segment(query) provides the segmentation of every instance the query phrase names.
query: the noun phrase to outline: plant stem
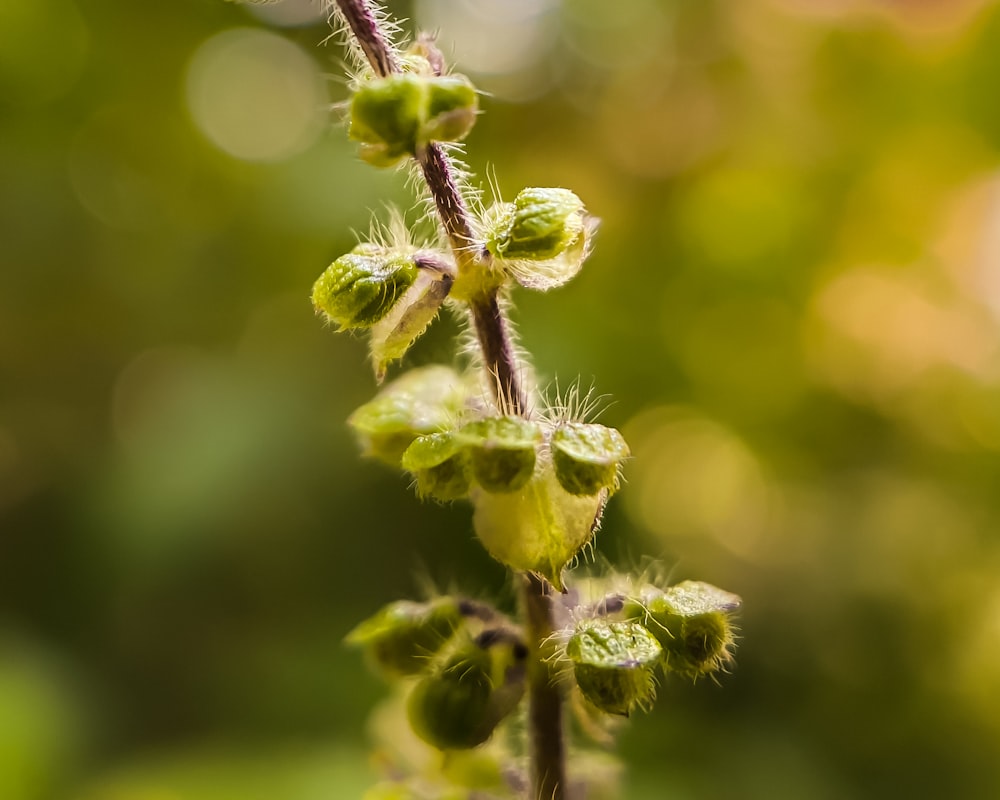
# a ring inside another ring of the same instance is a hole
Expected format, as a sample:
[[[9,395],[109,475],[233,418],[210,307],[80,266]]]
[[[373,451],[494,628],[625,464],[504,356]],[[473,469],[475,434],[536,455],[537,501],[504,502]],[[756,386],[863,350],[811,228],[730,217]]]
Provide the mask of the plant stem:
[[[531,765],[532,800],[566,800],[565,745],[563,726],[563,699],[558,686],[553,681],[547,662],[546,643],[555,628],[550,585],[535,575],[523,575],[522,601],[529,651],[528,683],[529,753]],[[524,416],[531,412],[520,381],[518,366],[507,319],[494,288],[470,300],[469,305],[486,368],[492,379],[498,406],[507,413]],[[454,168],[445,152],[437,143],[427,143],[416,156],[460,269],[465,265],[489,266],[489,255],[477,245],[470,213],[459,189]],[[399,59],[368,0],[336,0],[337,6],[377,75],[383,77],[400,71]]]
[[[559,688],[553,681],[548,663],[546,644],[555,629],[551,597],[552,589],[547,582],[533,575],[523,575],[521,601],[523,607],[526,637],[529,649],[528,672],[528,726],[532,800],[564,800],[566,796],[565,743],[563,724],[563,699]]]

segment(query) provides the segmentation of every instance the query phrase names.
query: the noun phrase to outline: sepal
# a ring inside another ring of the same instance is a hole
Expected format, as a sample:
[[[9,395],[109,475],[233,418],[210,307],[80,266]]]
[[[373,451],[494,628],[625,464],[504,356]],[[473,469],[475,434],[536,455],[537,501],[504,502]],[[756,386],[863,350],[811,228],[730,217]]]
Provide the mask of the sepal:
[[[649,589],[643,592],[640,599],[627,601],[624,610],[626,618],[642,622],[657,639],[663,648],[665,669],[685,677],[697,678],[719,670],[732,658],[730,652],[735,640],[732,616],[740,607],[741,599],[736,595],[703,582],[686,581],[663,590]]]
[[[418,494],[445,502],[461,499],[467,496],[470,488],[470,465],[461,440],[454,432],[448,431],[418,437],[403,454],[401,467],[415,476]]]
[[[662,654],[661,644],[646,628],[636,622],[608,622],[593,620],[579,625],[567,644],[566,655],[572,664],[575,679],[583,696],[598,709],[607,713],[626,716],[637,708],[647,709],[655,698],[654,671]]]
[[[364,649],[378,670],[390,677],[408,676],[423,673],[429,668],[431,659],[454,635],[462,620],[459,602],[452,597],[443,597],[427,603],[400,601],[389,604],[354,628],[344,639],[348,644]]]
[[[630,453],[628,446],[618,430],[594,423],[579,423],[567,422],[561,424],[553,431],[550,442],[553,465],[560,484],[569,494],[589,496],[605,490],[612,492],[617,489],[620,468]]]
[[[449,367],[438,365],[431,365],[410,370],[382,388],[375,398],[358,408],[348,419],[348,423],[358,436],[365,455],[376,458],[398,468],[401,458],[412,442],[420,436],[445,430],[453,418],[461,412],[471,391],[458,373]]]

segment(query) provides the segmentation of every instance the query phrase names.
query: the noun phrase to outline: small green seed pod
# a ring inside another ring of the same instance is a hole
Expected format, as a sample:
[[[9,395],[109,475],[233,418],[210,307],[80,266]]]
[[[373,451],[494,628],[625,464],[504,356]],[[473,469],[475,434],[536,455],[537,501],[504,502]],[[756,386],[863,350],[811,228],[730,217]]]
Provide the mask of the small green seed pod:
[[[427,101],[426,79],[414,74],[404,73],[370,80],[361,84],[352,95],[348,137],[363,144],[360,153],[363,160],[377,167],[389,167],[415,152],[421,126],[425,118]]]
[[[662,649],[656,638],[640,624],[633,622],[588,621],[579,626],[567,645],[567,656],[573,664],[574,675],[583,696],[597,708],[607,713],[627,716],[636,708],[647,708],[655,697],[654,669],[662,654]]]
[[[518,642],[503,639],[496,641],[475,641],[462,647],[436,672],[423,678],[414,688],[408,700],[407,707],[411,727],[420,738],[441,750],[474,748],[488,740],[499,723],[515,709],[523,696],[525,648]]]
[[[342,329],[361,329],[371,327],[385,317],[417,278],[419,270],[412,257],[397,255],[388,256],[371,254],[364,252],[352,252],[342,256],[331,264],[314,284],[312,298],[314,307]]]
[[[626,618],[642,622],[657,639],[663,648],[665,668],[684,677],[698,678],[718,670],[729,661],[734,638],[731,616],[741,605],[740,597],[706,583],[686,581],[661,591],[656,589],[645,593],[640,600],[627,600],[624,611]]]
[[[402,467],[416,477],[418,494],[442,501],[452,501],[467,497],[470,486],[469,464],[460,439],[452,432],[441,432],[418,437],[408,448],[402,456]]]
[[[474,126],[478,111],[478,98],[475,88],[465,76],[455,74],[430,79],[427,84],[428,93],[426,121],[422,127],[420,134],[422,141],[436,141],[455,142],[463,140]]]
[[[542,440],[541,429],[534,423],[519,417],[506,416],[476,421],[463,426],[459,432],[469,454],[474,478],[486,492],[501,493],[514,492],[524,487],[532,477],[536,461],[536,449]]]
[[[495,256],[506,259],[545,260],[557,257],[580,240],[585,230],[583,202],[572,191],[561,188],[525,188],[517,196],[514,202],[495,215],[492,229],[487,236],[486,248]]]
[[[553,432],[550,443],[554,468],[559,482],[566,491],[574,495],[589,496],[604,490],[615,490],[620,466],[630,453],[628,446],[619,431],[597,424],[575,423],[563,423]]]
[[[418,56],[410,56],[408,63],[414,71],[369,80],[358,86],[351,100],[349,131],[350,138],[361,143],[360,155],[366,162],[379,167],[393,166],[404,158],[417,152],[418,148],[432,141],[461,141],[474,126],[478,111],[478,98],[475,88],[467,78],[461,75],[434,76],[429,62]]]
[[[377,669],[390,677],[414,675],[424,672],[430,667],[432,657],[452,638],[462,620],[459,602],[455,598],[443,597],[427,603],[400,601],[385,606],[377,613],[354,628],[345,639],[348,644],[365,649]]]
[[[469,394],[469,389],[459,375],[449,367],[433,365],[411,370],[385,386],[374,399],[360,407],[349,417],[348,423],[359,437],[365,454],[399,468],[402,456],[413,441],[420,436],[446,429],[455,415],[462,409]]]

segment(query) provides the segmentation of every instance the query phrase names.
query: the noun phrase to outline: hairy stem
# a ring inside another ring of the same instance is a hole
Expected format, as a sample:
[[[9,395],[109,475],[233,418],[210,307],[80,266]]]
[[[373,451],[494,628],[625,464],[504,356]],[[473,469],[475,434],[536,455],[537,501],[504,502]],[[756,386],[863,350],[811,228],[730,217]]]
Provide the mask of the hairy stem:
[[[528,690],[529,707],[528,714],[529,755],[531,772],[532,800],[562,800],[566,799],[565,744],[563,725],[562,696],[550,673],[546,644],[555,629],[551,596],[552,588],[547,582],[533,575],[524,575],[522,583],[521,602],[523,607],[526,635],[529,647]]]
[[[399,60],[394,49],[379,24],[376,16],[366,0],[336,0],[337,7],[348,24],[357,42],[364,52],[374,71],[381,77],[400,71]]]
[[[524,575],[523,579],[522,602],[529,648],[528,688],[529,706],[529,746],[533,800],[564,800],[566,796],[565,745],[563,726],[563,699],[558,687],[553,683],[546,658],[546,643],[555,628],[550,585],[539,577]],[[512,414],[525,415],[529,413],[529,404],[521,386],[518,366],[507,320],[494,288],[470,300],[469,304],[485,366],[491,377],[499,407]],[[428,143],[416,156],[460,269],[464,266],[489,267],[489,256],[477,245],[470,213],[458,186],[455,170],[444,150],[436,143]],[[336,4],[376,73],[383,77],[401,70],[399,60],[367,0],[336,0]]]

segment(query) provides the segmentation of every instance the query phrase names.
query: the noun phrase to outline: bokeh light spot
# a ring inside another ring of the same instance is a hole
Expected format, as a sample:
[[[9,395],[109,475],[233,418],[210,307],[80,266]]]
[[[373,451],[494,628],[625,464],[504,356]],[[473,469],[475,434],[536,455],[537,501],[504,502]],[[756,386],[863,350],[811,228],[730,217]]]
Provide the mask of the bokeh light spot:
[[[317,65],[300,47],[276,35],[252,29],[233,29],[216,35],[202,44],[191,59],[187,77],[187,99],[195,124],[213,144],[234,157],[250,161],[274,161],[287,158],[308,148],[317,138],[322,128],[326,99]]]
[[[770,490],[760,465],[752,452],[736,435],[717,423],[683,407],[664,406],[643,412],[628,423],[623,430],[635,457],[628,469],[629,491],[624,495],[630,514],[636,522],[667,542],[676,543],[678,538],[709,536],[727,549],[743,557],[753,557],[757,552],[770,518]]]
[[[462,71],[485,78],[481,87],[495,96],[510,100],[523,100],[536,96],[547,88],[548,84],[534,67],[549,53],[558,36],[558,27],[552,13],[557,3],[552,0],[421,0],[416,4],[415,17],[421,29],[441,32],[438,44],[448,61],[461,65]]]

